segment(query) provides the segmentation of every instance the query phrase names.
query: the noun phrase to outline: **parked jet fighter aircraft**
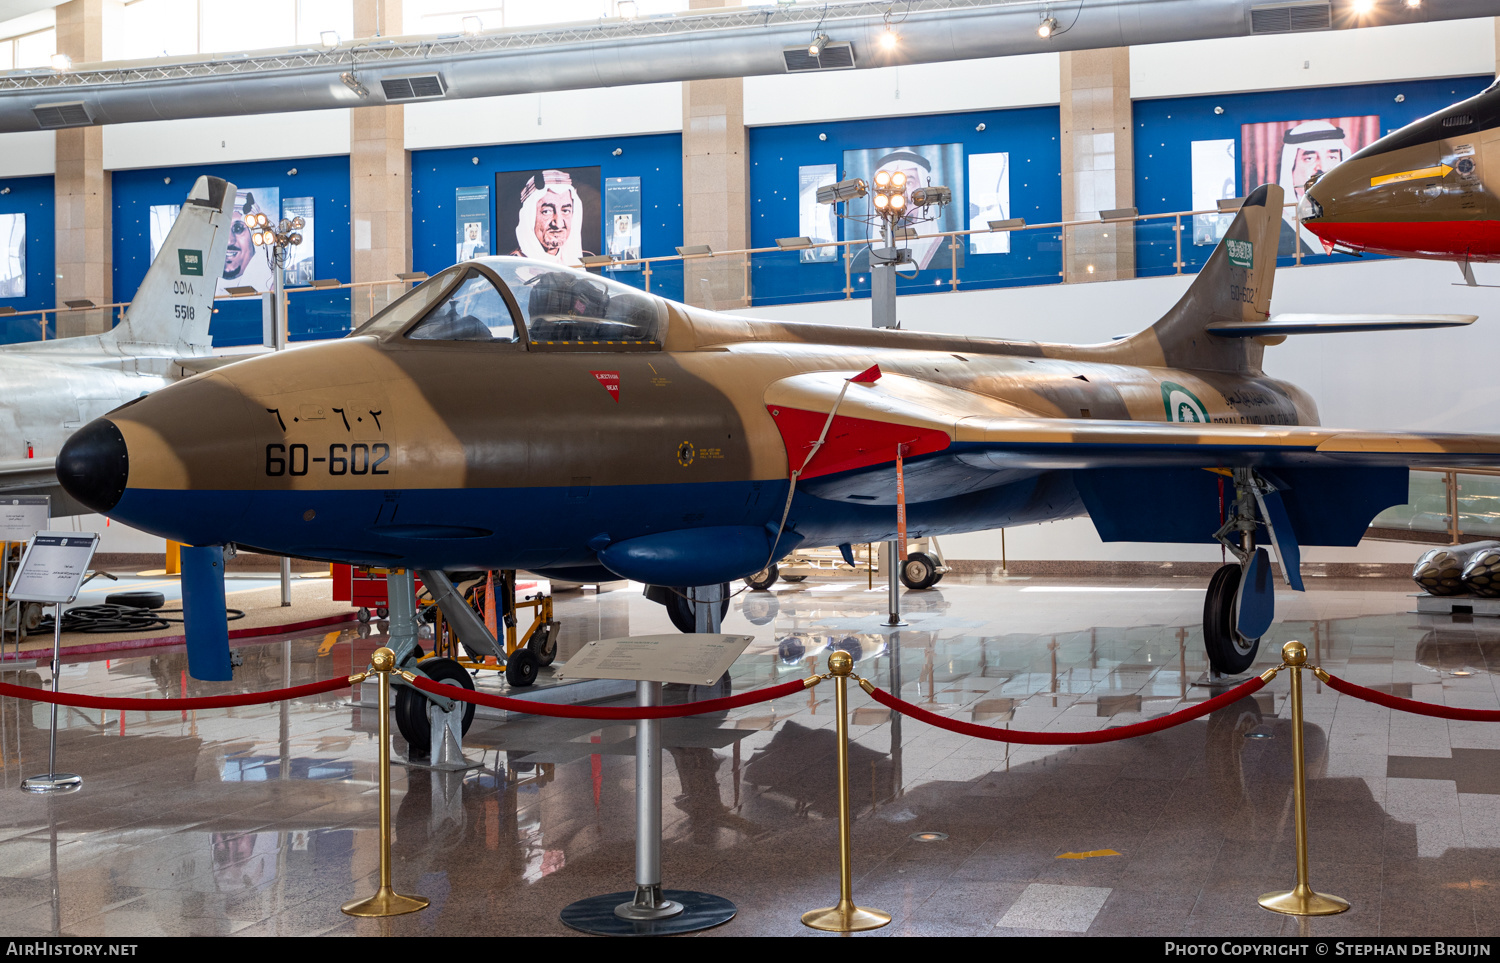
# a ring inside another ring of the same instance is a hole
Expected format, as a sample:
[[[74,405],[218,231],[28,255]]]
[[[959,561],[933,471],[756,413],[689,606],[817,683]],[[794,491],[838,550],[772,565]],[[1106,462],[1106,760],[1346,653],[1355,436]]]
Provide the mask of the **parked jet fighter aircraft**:
[[[1301,203],[1301,220],[1319,237],[1343,250],[1456,261],[1463,265],[1465,277],[1474,284],[1467,262],[1500,260],[1500,198],[1494,187],[1500,183],[1500,85],[1499,81],[1481,93],[1406,126],[1378,140],[1312,182]]]
[[[212,315],[216,280],[221,273],[235,188],[219,178],[200,177],[190,192],[178,218],[141,285],[122,323],[104,334],[0,346],[0,493],[47,492],[53,495],[53,515],[86,512],[55,486],[54,460],[64,441],[82,425],[122,404],[175,381],[185,366],[210,355],[209,323]]]
[[[1283,191],[1271,185],[1253,193],[1183,298],[1151,328],[1117,343],[1077,346],[750,320],[676,304],[580,271],[512,257],[471,260],[436,275],[344,339],[203,373],[95,420],[64,447],[58,477],[80,502],[144,530],[195,545],[234,543],[274,554],[417,569],[514,568],[588,580],[623,577],[657,585],[710,585],[755,573],[793,548],[894,539],[899,454],[912,536],[979,530],[1089,514],[1105,540],[1223,542],[1239,561],[1214,576],[1204,614],[1210,660],[1224,672],[1246,670],[1272,617],[1269,556],[1261,544],[1274,543],[1290,584],[1300,589],[1299,545],[1355,545],[1376,513],[1406,500],[1409,465],[1500,465],[1500,438],[1322,429],[1310,396],[1261,372],[1262,347],[1291,334],[1469,323],[1473,317],[1269,317]],[[229,673],[227,647],[205,671]]]

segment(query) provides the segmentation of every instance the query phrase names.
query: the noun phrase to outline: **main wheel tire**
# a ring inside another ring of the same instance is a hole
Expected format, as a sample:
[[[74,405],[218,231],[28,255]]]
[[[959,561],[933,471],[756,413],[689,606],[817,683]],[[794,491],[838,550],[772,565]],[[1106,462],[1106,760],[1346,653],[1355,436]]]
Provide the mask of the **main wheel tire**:
[[[165,603],[164,593],[149,591],[127,591],[123,592],[112,593],[106,596],[105,604],[122,606],[132,608],[155,610],[163,607]]]
[[[1235,563],[1220,567],[1212,577],[1205,598],[1203,625],[1205,647],[1210,666],[1221,675],[1235,675],[1245,672],[1254,663],[1260,639],[1246,640],[1235,631],[1233,621],[1235,596],[1242,574],[1240,566]]]
[[[403,685],[396,692],[395,716],[398,730],[407,742],[412,755],[429,754],[431,746],[431,726],[428,712],[429,700],[419,691]],[[421,670],[432,680],[442,684],[455,685],[471,691],[475,688],[472,678],[455,660],[436,658],[421,663]],[[463,709],[461,731],[465,734],[469,731],[474,715],[474,703],[462,703]]]
[[[693,607],[686,597],[688,589],[679,587],[670,593],[665,607],[674,626],[682,633],[697,633],[697,624]],[[729,609],[730,603],[728,586],[725,582],[721,587],[722,598],[720,612],[720,620],[721,624]]]
[[[765,569],[745,579],[746,584],[754,591],[767,591],[778,579],[779,570],[777,565],[773,563]]]
[[[907,560],[901,564],[899,575],[900,580],[909,590],[926,590],[938,581],[937,563],[931,556],[921,552],[909,553]]]
[[[805,580],[808,577],[805,575],[781,575],[780,578],[789,583],[799,583]]]
[[[558,626],[554,623],[544,623],[528,638],[526,647],[537,659],[539,666],[549,666],[554,662],[557,651],[557,642]]]
[[[538,658],[529,648],[520,647],[507,658],[505,673],[507,681],[512,687],[527,687],[533,685],[541,667]]]

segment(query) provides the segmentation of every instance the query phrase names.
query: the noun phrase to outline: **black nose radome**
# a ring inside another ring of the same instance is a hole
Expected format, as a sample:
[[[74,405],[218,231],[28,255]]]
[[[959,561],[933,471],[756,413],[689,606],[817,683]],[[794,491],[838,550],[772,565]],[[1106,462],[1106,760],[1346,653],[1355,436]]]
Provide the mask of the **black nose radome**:
[[[111,420],[100,418],[83,427],[63,445],[56,462],[56,473],[60,484],[67,493],[87,507],[101,513],[107,513],[117,505],[126,487],[129,469],[127,448],[121,432]]]

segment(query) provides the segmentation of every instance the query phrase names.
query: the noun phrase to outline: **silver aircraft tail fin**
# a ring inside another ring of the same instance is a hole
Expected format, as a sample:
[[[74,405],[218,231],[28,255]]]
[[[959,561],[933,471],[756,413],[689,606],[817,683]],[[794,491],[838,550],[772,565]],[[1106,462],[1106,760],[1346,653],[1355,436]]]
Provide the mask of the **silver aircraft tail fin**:
[[[152,355],[192,355],[206,353],[210,346],[209,327],[217,283],[222,274],[236,194],[236,186],[214,176],[199,176],[123,319],[108,336],[129,353],[131,346],[149,347]]]

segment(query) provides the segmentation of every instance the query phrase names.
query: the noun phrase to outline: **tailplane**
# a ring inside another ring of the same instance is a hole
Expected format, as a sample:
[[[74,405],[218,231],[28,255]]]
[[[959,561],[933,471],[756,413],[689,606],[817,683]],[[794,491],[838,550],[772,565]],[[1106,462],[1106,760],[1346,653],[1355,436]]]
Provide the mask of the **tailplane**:
[[[1250,193],[1223,238],[1181,299],[1156,324],[1119,344],[1125,354],[1139,355],[1142,362],[1181,368],[1224,371],[1259,370],[1263,350],[1262,342],[1250,337],[1225,338],[1208,333],[1209,325],[1261,323],[1268,320],[1282,220],[1283,190],[1279,185],[1265,185]]]
[[[211,346],[209,328],[218,278],[222,275],[236,191],[235,186],[217,177],[199,176],[122,321],[104,337],[129,354],[147,354],[167,357],[206,354]]]

